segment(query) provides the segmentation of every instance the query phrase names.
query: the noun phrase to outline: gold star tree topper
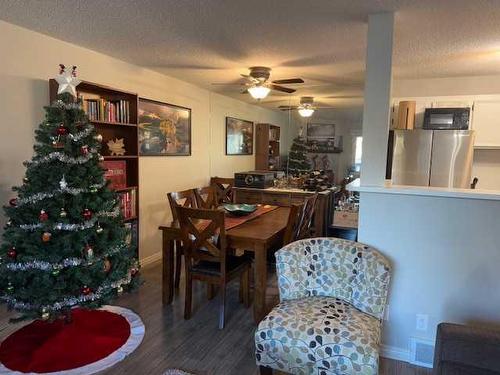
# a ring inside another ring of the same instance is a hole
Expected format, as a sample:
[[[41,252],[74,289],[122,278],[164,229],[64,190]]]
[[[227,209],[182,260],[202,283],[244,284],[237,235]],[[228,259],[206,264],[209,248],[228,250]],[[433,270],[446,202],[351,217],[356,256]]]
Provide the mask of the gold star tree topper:
[[[82,81],[76,78],[76,66],[73,66],[71,71],[67,71],[65,66],[62,64],[60,64],[60,68],[59,75],[55,78],[59,85],[58,90],[58,94],[62,94],[66,92],[70,94],[76,98],[77,96],[76,90],[76,86]]]

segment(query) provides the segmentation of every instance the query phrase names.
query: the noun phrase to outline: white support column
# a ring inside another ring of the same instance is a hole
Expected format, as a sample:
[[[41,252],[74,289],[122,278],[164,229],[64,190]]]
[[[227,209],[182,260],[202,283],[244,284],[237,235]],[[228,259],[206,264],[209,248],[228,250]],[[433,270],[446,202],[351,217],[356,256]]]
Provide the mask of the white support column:
[[[382,13],[369,16],[368,24],[366,66],[364,98],[363,128],[363,147],[361,173],[361,185],[375,185],[379,186],[384,184],[385,178],[390,111],[390,105],[392,81],[392,65],[393,43],[394,13]]]

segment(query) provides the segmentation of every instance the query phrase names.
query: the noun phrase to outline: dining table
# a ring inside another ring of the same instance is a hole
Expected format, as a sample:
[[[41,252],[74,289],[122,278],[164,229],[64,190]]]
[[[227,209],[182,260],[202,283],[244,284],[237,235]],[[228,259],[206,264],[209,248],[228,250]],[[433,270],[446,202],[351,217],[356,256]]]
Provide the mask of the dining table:
[[[254,289],[253,316],[256,323],[260,322],[268,312],[266,305],[267,271],[267,254],[270,249],[281,248],[290,210],[290,207],[278,207],[272,210],[225,231],[228,248],[246,250],[254,253]],[[175,242],[181,241],[181,230],[176,220],[167,225],[158,226],[162,233],[162,301],[164,305],[172,304],[174,293],[174,250]]]

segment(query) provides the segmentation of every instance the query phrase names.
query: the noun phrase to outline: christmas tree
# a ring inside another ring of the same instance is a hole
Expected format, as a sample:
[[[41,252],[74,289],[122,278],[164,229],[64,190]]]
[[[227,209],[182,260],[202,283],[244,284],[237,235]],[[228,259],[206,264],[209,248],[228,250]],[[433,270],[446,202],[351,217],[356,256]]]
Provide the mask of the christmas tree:
[[[6,225],[0,250],[0,298],[10,308],[22,313],[19,319],[28,318],[55,319],[61,317],[71,318],[71,308],[77,306],[93,309],[107,303],[118,294],[137,285],[138,264],[135,258],[135,250],[125,243],[126,230],[123,225],[117,194],[108,188],[100,164],[103,159],[99,152],[102,139],[88,119],[76,97],[76,85],[80,82],[76,77],[76,67],[69,73],[62,64],[57,80],[59,84],[58,99],[46,108],[46,116],[36,132],[33,158],[25,163],[26,173],[22,186],[12,188],[17,194],[4,209],[9,219]]]
[[[305,139],[299,135],[294,139],[289,153],[288,160],[288,173],[293,176],[298,176],[305,173],[309,172],[311,169],[310,161],[307,157],[308,148]]]

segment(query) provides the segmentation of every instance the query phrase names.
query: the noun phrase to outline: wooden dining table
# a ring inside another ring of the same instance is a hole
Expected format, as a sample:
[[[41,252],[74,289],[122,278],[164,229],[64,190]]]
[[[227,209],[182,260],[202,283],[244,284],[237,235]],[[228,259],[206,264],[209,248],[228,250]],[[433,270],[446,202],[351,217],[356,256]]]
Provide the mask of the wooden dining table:
[[[279,207],[273,210],[226,231],[226,237],[229,248],[246,250],[254,252],[254,294],[253,313],[256,324],[264,318],[268,311],[266,307],[267,269],[267,253],[269,249],[279,248],[282,244],[290,209],[289,207]],[[172,222],[171,224],[158,227],[162,232],[162,301],[164,305],[172,303],[174,294],[174,242],[181,240],[181,233],[178,222]]]

